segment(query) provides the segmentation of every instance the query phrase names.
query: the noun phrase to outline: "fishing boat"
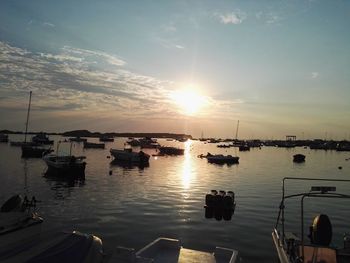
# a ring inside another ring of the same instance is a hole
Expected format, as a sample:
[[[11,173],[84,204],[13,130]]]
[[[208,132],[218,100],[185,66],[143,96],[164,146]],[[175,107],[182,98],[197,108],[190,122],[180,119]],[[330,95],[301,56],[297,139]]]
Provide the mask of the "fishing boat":
[[[145,148],[156,149],[160,147],[160,145],[157,141],[156,139],[153,139],[149,137],[144,137],[146,138],[139,139],[140,143],[140,147],[143,148]]]
[[[41,227],[44,220],[35,212],[37,200],[33,197],[30,201],[27,197],[23,197],[19,195],[15,195],[5,202],[1,208],[0,213],[0,262],[6,263],[19,262],[80,262],[103,263],[102,241],[97,237],[93,235],[83,234],[77,231],[69,232],[63,232],[55,233],[48,231],[42,232]]]
[[[38,144],[52,145],[55,142],[52,140],[50,140],[46,133],[41,132],[32,137],[32,142]]]
[[[208,153],[208,155],[204,157],[206,157],[209,163],[222,164],[238,164],[239,162],[239,158],[238,156],[226,155],[219,154],[215,155]]]
[[[69,141],[81,143],[79,142],[87,142],[87,139],[86,138],[82,138],[78,136],[78,137],[69,138]]]
[[[159,151],[161,155],[183,155],[184,153],[184,149],[173,147],[167,146],[163,146],[159,148]]]
[[[23,144],[21,145],[22,153],[22,158],[41,158],[45,155],[50,153],[53,152],[53,148],[52,150],[51,147],[49,147],[41,145],[31,145]]]
[[[130,148],[126,148],[122,150],[118,149],[110,149],[111,156],[112,155],[115,159],[115,160],[127,162],[136,163],[148,163],[149,161],[150,155],[149,155],[142,151],[136,152],[132,152],[134,151]]]
[[[85,173],[86,162],[83,160],[87,158],[84,156],[76,156],[72,155],[72,143],[70,143],[70,150],[69,155],[59,155],[59,147],[62,142],[58,142],[56,152],[56,154],[48,154],[43,157],[43,159],[48,166],[48,170],[46,174],[52,175],[65,176],[69,176],[84,177]]]
[[[96,143],[88,142],[84,142],[84,148],[94,148],[103,149],[105,148],[105,144],[103,143]]]
[[[337,192],[335,186],[311,186],[310,191],[286,195],[286,182],[292,180],[302,182],[310,181],[319,183],[349,183],[350,180],[330,179],[303,178],[291,177],[285,177],[282,182],[282,199],[280,203],[278,216],[272,233],[272,237],[279,259],[281,263],[337,263],[350,262],[350,234],[344,234],[344,242],[343,247],[337,247],[332,244],[332,225],[329,218],[326,214],[318,214],[313,220],[312,224],[309,228],[309,240],[305,240],[305,220],[304,201],[308,198],[328,198],[333,200],[337,198],[342,199],[350,199],[350,195]],[[297,215],[297,220],[300,220],[300,235],[286,231],[287,221],[285,218],[286,200],[294,198],[299,198],[301,215]]]
[[[173,263],[232,263],[241,262],[237,250],[221,247],[216,247],[214,252],[209,252],[190,249],[183,247],[180,240],[161,237],[148,244],[137,252],[133,249],[122,247],[117,247],[112,256],[109,262],[138,263],[166,263],[164,262]]]
[[[136,139],[132,138],[128,138],[130,139],[127,141],[126,140],[126,144],[129,144],[131,146],[136,147],[141,145],[140,141]]]

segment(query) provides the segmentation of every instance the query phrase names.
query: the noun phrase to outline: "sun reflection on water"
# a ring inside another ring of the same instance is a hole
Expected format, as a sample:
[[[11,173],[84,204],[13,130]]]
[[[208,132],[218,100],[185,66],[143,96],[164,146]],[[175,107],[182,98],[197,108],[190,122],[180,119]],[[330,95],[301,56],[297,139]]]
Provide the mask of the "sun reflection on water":
[[[183,188],[188,190],[191,184],[196,175],[196,171],[193,169],[195,169],[192,163],[193,162],[192,159],[190,152],[192,142],[191,140],[187,140],[184,144],[184,150],[185,148],[184,155],[184,159],[182,173],[182,180]]]

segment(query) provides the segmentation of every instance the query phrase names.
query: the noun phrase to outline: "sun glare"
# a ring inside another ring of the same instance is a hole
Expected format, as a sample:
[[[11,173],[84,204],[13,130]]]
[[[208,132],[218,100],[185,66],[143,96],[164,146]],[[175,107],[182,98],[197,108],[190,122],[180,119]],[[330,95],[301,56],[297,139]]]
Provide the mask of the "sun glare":
[[[175,91],[171,96],[171,98],[175,104],[179,107],[182,112],[187,115],[195,115],[206,103],[206,101],[205,97],[200,95],[193,90],[178,90],[180,91]]]

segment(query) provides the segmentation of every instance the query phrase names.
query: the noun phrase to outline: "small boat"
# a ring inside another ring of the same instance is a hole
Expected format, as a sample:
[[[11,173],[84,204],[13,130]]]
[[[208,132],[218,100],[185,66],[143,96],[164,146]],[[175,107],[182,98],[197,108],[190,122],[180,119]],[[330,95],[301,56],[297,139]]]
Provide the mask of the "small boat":
[[[0,133],[0,142],[4,142],[7,143],[8,141],[8,136],[9,135]]]
[[[103,143],[96,143],[88,142],[84,142],[84,148],[94,148],[103,149],[105,148],[105,144]]]
[[[103,136],[98,139],[102,142],[114,142],[114,138],[113,137]]]
[[[55,142],[52,140],[50,140],[46,133],[41,132],[36,135],[32,137],[32,142],[38,144],[52,145]]]
[[[158,140],[147,137],[144,137],[146,138],[139,139],[141,148],[145,148],[156,149],[160,147],[160,144],[156,141]]]
[[[342,183],[350,183],[350,180],[330,179],[302,178],[287,177],[282,180],[282,199],[279,206],[279,211],[275,226],[272,233],[272,237],[279,259],[280,263],[307,263],[311,262],[334,263],[350,262],[350,234],[344,234],[344,239],[343,247],[337,247],[331,244],[332,238],[332,225],[327,214],[318,214],[313,220],[312,225],[308,228],[309,232],[309,241],[305,240],[306,232],[304,219],[305,215],[304,207],[304,203],[307,198],[318,198],[334,200],[336,198],[343,199],[350,199],[350,195],[336,192],[336,187],[332,186],[312,186],[310,191],[285,195],[287,191],[286,182],[291,180],[296,181],[308,181]],[[286,231],[286,226],[291,224],[285,219],[286,201],[296,197],[301,207],[301,216],[297,215],[293,222],[300,222],[300,235]]]
[[[293,155],[293,162],[299,163],[304,162],[305,162],[305,155],[301,154],[297,154]]]
[[[241,145],[239,147],[239,151],[250,151],[250,146],[246,144]]]
[[[83,156],[72,156],[74,155],[61,156],[54,154],[48,154],[43,157],[43,159],[47,165],[48,167],[48,174],[56,174],[62,176],[66,176],[64,175],[71,176],[71,175],[78,176],[84,176],[85,172],[86,162],[83,160],[87,157]]]
[[[161,237],[155,240],[135,253],[134,249],[131,249],[123,247],[117,247],[111,257],[110,262],[131,262],[138,263],[144,262],[163,263],[167,262],[176,263],[186,262],[199,263],[233,263],[240,262],[238,251],[233,249],[218,247],[215,248],[214,252],[207,252],[184,248],[179,240]]]
[[[130,138],[127,142],[126,140],[126,144],[129,144],[131,146],[136,147],[141,145],[140,141],[136,139],[132,138]]]
[[[232,146],[228,144],[220,144],[216,146],[219,148],[229,148]]]
[[[226,155],[219,154],[215,155],[208,153],[208,155],[204,157],[206,157],[209,163],[224,164],[238,164],[239,162],[239,158],[238,156]]]
[[[167,146],[163,146],[159,148],[159,151],[161,155],[183,155],[184,153],[184,149],[173,147]]]
[[[43,220],[35,211],[36,204],[36,200],[34,196],[30,202],[27,198],[20,195],[15,195],[9,199],[1,206],[0,213],[0,261],[2,262],[1,256],[7,251],[20,246],[23,246],[30,240],[36,239],[39,235],[41,230],[41,224]]]
[[[86,138],[82,138],[78,136],[78,137],[69,138],[70,141],[75,142],[80,142],[78,143],[83,142],[87,142],[87,139]]]
[[[15,195],[5,202],[1,208],[0,215],[0,262],[82,262],[103,263],[102,243],[101,239],[93,235],[83,234],[78,231],[53,233],[49,231],[42,232],[41,227],[44,220],[35,212],[36,202],[35,196],[30,200],[19,195]]]
[[[112,155],[115,159],[115,160],[128,162],[135,163],[148,163],[149,161],[150,155],[147,154],[142,151],[137,152],[133,152],[131,148],[127,148],[122,150],[116,149],[110,149],[111,156]]]

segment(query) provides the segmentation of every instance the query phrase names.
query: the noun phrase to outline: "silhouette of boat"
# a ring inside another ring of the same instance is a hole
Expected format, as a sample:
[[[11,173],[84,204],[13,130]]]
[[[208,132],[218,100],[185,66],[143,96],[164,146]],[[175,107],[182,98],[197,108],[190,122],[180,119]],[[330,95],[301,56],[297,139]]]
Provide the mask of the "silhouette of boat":
[[[122,150],[116,149],[110,149],[111,156],[112,155],[115,159],[115,160],[127,162],[136,163],[148,163],[149,161],[150,155],[147,154],[142,151],[137,152],[133,152],[131,148],[127,148]]]
[[[286,181],[288,180],[325,182],[342,182],[340,183],[350,182],[350,180],[322,179],[310,178],[305,178],[287,177],[283,179],[282,188],[282,199],[279,207],[279,211],[275,226],[272,233],[272,237],[281,263],[299,263],[318,262],[331,263],[336,262],[340,263],[345,262],[350,262],[350,234],[344,235],[344,244],[342,248],[338,248],[331,244],[332,236],[332,225],[327,215],[321,214],[315,217],[312,224],[309,229],[309,237],[311,241],[307,242],[304,237],[305,235],[304,222],[304,200],[307,198],[328,198],[334,200],[335,198],[344,199],[350,199],[350,195],[338,193],[336,191],[336,187],[330,186],[312,186],[310,190],[305,192],[286,195]],[[300,225],[300,236],[285,230],[286,225],[285,212],[285,201],[297,197],[301,198],[301,217],[299,214],[297,219],[301,218]]]

